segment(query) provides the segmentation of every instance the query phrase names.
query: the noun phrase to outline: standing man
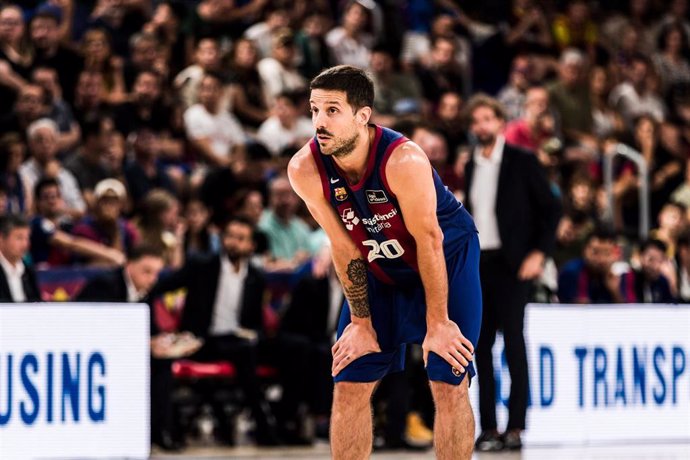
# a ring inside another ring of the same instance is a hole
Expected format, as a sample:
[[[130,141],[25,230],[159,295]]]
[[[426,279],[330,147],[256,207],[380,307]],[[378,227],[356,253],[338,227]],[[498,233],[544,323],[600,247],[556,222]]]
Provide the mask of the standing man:
[[[506,144],[502,134],[505,123],[504,111],[497,100],[484,95],[477,95],[468,101],[467,112],[469,116],[471,134],[476,138],[477,146],[465,171],[468,209],[474,217],[479,231],[481,246],[481,273],[484,313],[477,353],[477,361],[480,392],[480,412],[482,432],[476,444],[478,450],[489,451],[521,448],[520,432],[524,430],[528,396],[528,377],[526,351],[523,333],[524,312],[529,293],[530,282],[541,275],[545,258],[554,250],[556,229],[560,216],[560,205],[550,188],[543,170],[534,154]],[[497,329],[503,331],[506,357],[510,373],[511,385],[507,431],[503,436],[498,435],[495,408],[495,386],[492,350]]]
[[[351,66],[337,66],[324,71],[311,82],[310,104],[316,136],[292,158],[287,170],[293,187],[330,238],[334,264],[346,297],[338,329],[338,339],[332,350],[335,387],[331,426],[331,445],[334,459],[360,459],[369,457],[372,446],[371,396],[378,383],[386,374],[404,369],[405,343],[423,344],[425,362],[437,410],[434,432],[438,459],[469,459],[472,453],[474,421],[468,397],[468,377],[474,375],[472,357],[481,322],[481,293],[478,268],[479,247],[476,229],[470,215],[444,186],[422,150],[399,133],[369,123],[374,99],[373,83],[362,70]]]

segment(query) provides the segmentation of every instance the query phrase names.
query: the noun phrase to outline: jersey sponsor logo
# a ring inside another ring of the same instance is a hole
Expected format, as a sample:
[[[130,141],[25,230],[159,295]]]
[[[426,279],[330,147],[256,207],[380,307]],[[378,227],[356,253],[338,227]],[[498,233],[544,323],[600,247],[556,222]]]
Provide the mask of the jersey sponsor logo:
[[[366,226],[367,231],[371,233],[378,233],[384,229],[391,228],[391,223],[386,221],[394,218],[398,213],[397,209],[393,208],[391,211],[385,214],[375,214],[370,218],[361,218],[362,223]]]
[[[341,218],[347,230],[350,231],[360,222],[360,219],[356,216],[354,211],[350,208],[348,208],[342,211]]]
[[[373,204],[377,204],[384,203],[388,202],[388,198],[383,190],[366,190],[366,195],[368,203]]]
[[[334,189],[335,197],[337,201],[342,201],[346,200],[348,196],[345,187],[338,187]]]

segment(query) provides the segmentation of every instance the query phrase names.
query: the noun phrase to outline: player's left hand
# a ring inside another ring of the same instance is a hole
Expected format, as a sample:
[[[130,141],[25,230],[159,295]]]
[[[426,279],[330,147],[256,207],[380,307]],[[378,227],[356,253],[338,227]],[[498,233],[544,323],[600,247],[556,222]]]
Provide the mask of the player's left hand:
[[[535,250],[529,253],[525,258],[522,263],[518,273],[518,278],[523,281],[534,280],[542,275],[544,263],[544,254],[540,251]]]
[[[426,368],[429,353],[433,352],[445,360],[453,367],[463,372],[473,358],[474,348],[471,342],[461,332],[457,324],[451,320],[447,320],[442,322],[432,324],[428,324],[426,336],[422,345],[424,363]]]
[[[343,333],[332,348],[333,359],[332,370],[332,376],[334,377],[343,369],[352,362],[362,356],[372,353],[380,352],[381,350],[377,340],[377,335],[371,323],[351,323],[344,329]]]

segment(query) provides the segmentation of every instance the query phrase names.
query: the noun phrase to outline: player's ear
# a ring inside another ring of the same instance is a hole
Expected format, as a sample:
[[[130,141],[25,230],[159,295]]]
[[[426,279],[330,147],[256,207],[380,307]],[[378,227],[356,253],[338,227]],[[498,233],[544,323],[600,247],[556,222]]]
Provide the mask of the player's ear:
[[[364,125],[368,124],[372,114],[372,110],[370,106],[367,106],[363,107],[358,110],[356,115],[357,121]]]

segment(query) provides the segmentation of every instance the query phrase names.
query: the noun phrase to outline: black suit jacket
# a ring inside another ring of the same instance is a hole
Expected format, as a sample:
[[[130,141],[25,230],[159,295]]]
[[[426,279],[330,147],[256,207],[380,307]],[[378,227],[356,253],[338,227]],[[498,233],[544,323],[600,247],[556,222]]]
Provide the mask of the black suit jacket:
[[[330,287],[328,278],[318,279],[309,276],[302,279],[294,288],[289,305],[281,320],[281,331],[308,337],[314,343],[330,341],[331,337],[328,328],[328,315],[330,307]]]
[[[113,270],[109,270],[92,278],[84,285],[79,293],[74,300],[78,302],[105,302],[128,303],[128,295],[123,268],[118,268]],[[150,308],[150,331],[151,335],[156,335],[159,331],[154,318],[153,308]],[[148,303],[148,298],[140,300],[143,303]]]
[[[502,251],[510,267],[516,272],[527,254],[533,250],[539,250],[549,255],[554,251],[556,230],[561,214],[561,204],[551,189],[544,170],[533,153],[507,144],[504,147],[502,161],[500,167],[495,211],[502,245]],[[465,166],[465,204],[469,212],[472,213],[470,194],[475,166],[474,156]]]
[[[26,302],[40,302],[41,300],[40,290],[38,286],[36,274],[32,267],[26,266],[22,278],[22,282],[26,298]],[[14,302],[11,293],[5,271],[0,266],[0,302],[9,303]]]
[[[181,269],[161,279],[151,293],[151,297],[154,298],[164,293],[186,287],[187,293],[180,325],[180,330],[189,331],[200,337],[207,337],[210,329],[221,267],[221,258],[226,255],[217,255],[209,257],[190,257]],[[240,325],[245,328],[260,331],[263,323],[262,311],[265,288],[265,280],[261,272],[250,264],[244,282],[244,286],[240,309]]]

